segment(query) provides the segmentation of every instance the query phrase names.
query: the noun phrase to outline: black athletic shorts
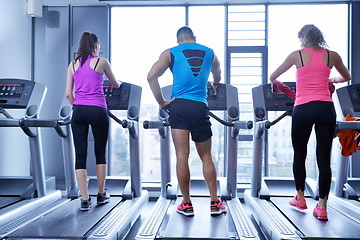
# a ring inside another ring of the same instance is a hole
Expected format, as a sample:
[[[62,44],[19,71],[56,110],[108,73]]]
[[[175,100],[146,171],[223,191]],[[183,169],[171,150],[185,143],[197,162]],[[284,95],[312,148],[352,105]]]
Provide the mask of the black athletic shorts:
[[[192,139],[195,142],[203,142],[211,138],[212,134],[211,127],[211,123],[209,119],[209,110],[206,104],[202,102],[185,99],[176,99],[170,103],[169,110],[169,122],[172,129],[179,129],[190,130]]]

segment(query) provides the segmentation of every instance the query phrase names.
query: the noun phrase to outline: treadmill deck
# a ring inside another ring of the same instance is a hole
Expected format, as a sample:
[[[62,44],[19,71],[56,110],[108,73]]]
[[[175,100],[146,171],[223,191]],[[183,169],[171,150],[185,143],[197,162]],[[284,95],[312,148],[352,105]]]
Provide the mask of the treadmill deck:
[[[8,206],[12,204],[20,201],[24,199],[20,197],[11,197],[1,196],[0,199],[0,209],[1,209]]]
[[[160,233],[161,239],[231,239],[235,239],[236,233],[235,229],[231,220],[231,216],[229,212],[216,216],[211,216],[210,211],[210,197],[192,197],[192,202],[194,209],[194,216],[190,217],[185,216],[176,212],[176,207],[181,203],[182,199],[179,197],[171,208],[169,208],[168,213],[170,216],[165,229],[164,229],[163,233]]]
[[[69,202],[36,220],[26,225],[20,229],[9,235],[9,238],[27,238],[32,239],[37,238],[46,238],[44,239],[59,238],[63,239],[78,238],[83,239],[94,226],[103,218],[123,199],[119,197],[112,197],[109,203],[102,205],[96,205],[96,198],[92,197],[92,208],[88,211],[80,211],[80,199],[76,199]]]
[[[290,198],[284,197],[271,197],[271,201],[278,207],[296,227],[302,234],[301,238],[312,239],[360,239],[360,225],[348,218],[344,215],[335,210],[328,206],[328,220],[319,220],[313,216],[313,209],[315,208],[317,201],[311,198],[306,198],[307,205],[308,209],[304,210],[300,210],[288,204]]]

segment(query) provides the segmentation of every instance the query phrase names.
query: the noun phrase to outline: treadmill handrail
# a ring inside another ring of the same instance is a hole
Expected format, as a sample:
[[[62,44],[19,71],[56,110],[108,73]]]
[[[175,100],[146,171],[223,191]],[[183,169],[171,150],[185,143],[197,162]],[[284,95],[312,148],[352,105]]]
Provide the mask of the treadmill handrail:
[[[55,129],[59,136],[63,137],[63,138],[67,137],[67,135],[65,131],[60,127],[71,123],[71,119],[61,120],[48,120],[32,118],[24,118],[16,119],[11,117],[11,118],[0,119],[0,127],[20,127],[24,131],[26,135],[30,137],[34,137],[38,135],[37,134],[36,132],[31,130],[30,127],[51,127]]]
[[[6,118],[2,119],[0,117],[0,127],[18,127],[20,126],[19,121],[19,119],[10,118]]]
[[[168,121],[159,120],[155,120],[151,121],[145,120],[143,123],[143,127],[146,129],[161,129],[163,127],[169,126],[169,125]]]
[[[128,128],[128,124],[127,120],[121,120],[117,117],[110,111],[108,111],[108,115],[115,121],[120,124],[123,128]]]
[[[210,116],[217,121],[222,124],[229,127],[234,127],[242,129],[250,129],[253,127],[253,123],[251,120],[247,121],[242,121],[228,122],[220,118],[213,113],[209,111],[209,116]],[[143,127],[146,129],[159,129],[166,126],[170,126],[169,125],[168,121],[159,120],[149,121],[147,120],[143,122]]]
[[[130,136],[133,138],[137,138],[138,136],[138,132],[136,127],[134,126],[137,126],[138,122],[134,120],[131,120],[127,119],[121,120],[114,115],[111,111],[108,111],[108,115],[115,121],[120,124],[123,128],[127,128],[129,131]]]
[[[11,119],[13,118],[10,113],[7,112],[4,108],[0,107],[0,113],[3,114],[6,118]]]
[[[35,137],[37,136],[37,132],[32,130],[28,127],[26,126],[22,126],[21,122],[25,119],[24,118],[20,119],[16,119],[12,118],[9,119],[7,118],[3,119],[0,119],[0,127],[18,127],[22,128],[22,129],[27,136],[31,137]]]
[[[288,110],[281,115],[270,123],[271,126],[274,125],[285,117],[287,116],[291,116],[293,111],[293,109],[289,110]]]
[[[272,121],[266,120],[262,120],[255,123],[258,124],[259,128],[262,129],[268,129],[272,126],[276,124],[281,120],[287,116],[291,116],[293,110],[289,110],[285,112],[274,120]]]
[[[72,122],[69,120],[46,120],[42,119],[26,118],[21,118],[19,121],[20,126],[23,127],[50,127],[54,128],[56,127],[70,124]]]
[[[213,113],[209,111],[209,115],[220,123],[226,126],[233,127],[234,125],[234,123],[230,122],[228,122],[220,118]]]
[[[26,118],[22,118],[24,119],[20,119],[20,124],[23,129],[26,127],[49,127],[54,128],[58,135],[63,138],[66,138],[68,135],[64,129],[61,126],[69,125],[71,123],[71,119],[70,118],[63,120],[46,120],[40,119]]]
[[[348,129],[359,130],[360,128],[360,121],[338,121],[337,124],[337,129]]]

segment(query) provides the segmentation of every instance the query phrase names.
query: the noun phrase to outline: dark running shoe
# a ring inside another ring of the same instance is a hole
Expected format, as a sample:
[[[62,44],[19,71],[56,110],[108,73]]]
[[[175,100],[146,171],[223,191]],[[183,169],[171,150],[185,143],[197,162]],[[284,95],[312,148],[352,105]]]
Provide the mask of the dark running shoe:
[[[226,207],[219,198],[217,202],[213,202],[213,201],[211,202],[210,207],[211,215],[219,215],[223,213],[226,213]]]
[[[194,214],[194,210],[191,202],[189,203],[184,203],[182,202],[177,208],[177,212],[186,216],[193,216]]]
[[[88,200],[85,200],[81,199],[81,205],[80,210],[83,211],[87,211],[92,207],[91,198],[90,196]]]
[[[105,192],[102,194],[98,193],[97,196],[97,204],[99,205],[107,203],[110,201],[110,195],[106,192]]]

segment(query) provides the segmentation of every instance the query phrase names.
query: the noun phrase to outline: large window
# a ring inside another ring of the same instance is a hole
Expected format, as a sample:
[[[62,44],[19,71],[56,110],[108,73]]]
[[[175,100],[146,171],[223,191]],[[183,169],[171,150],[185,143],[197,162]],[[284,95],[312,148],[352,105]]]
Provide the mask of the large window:
[[[197,42],[204,45],[211,47],[214,51],[220,61],[222,72],[222,80],[224,83],[224,65],[225,35],[224,21],[225,17],[225,6],[194,6],[189,8],[189,25],[193,30],[196,37]]]
[[[142,87],[142,103],[140,111],[140,128],[142,171],[142,177],[144,181],[160,181],[160,138],[157,130],[144,130],[141,123],[145,120],[156,120],[158,116],[158,105],[154,98],[146,80],[147,74],[153,64],[164,50],[177,45],[176,38],[176,31],[186,23],[186,16],[185,7],[114,7],[112,11],[111,30],[111,60],[115,74],[119,79]],[[189,7],[188,22],[197,38],[197,42],[213,48],[224,68],[224,39],[225,33],[224,24],[225,6],[214,6],[198,7]],[[116,160],[112,162],[112,175],[129,175],[129,167],[127,141],[127,131],[114,124],[112,130],[112,158]],[[213,141],[213,153],[219,175],[223,175],[224,162],[223,128],[214,122],[213,131],[215,137]],[[189,161],[192,177],[202,177],[202,171],[201,162],[197,154],[195,146],[192,142]],[[159,80],[161,87],[166,86],[172,83],[172,73],[168,70]],[[171,162],[172,174],[175,175],[175,168],[176,160],[173,145],[171,143]]]
[[[327,4],[325,5],[269,5],[269,12],[268,49],[269,55],[268,62],[269,76],[285,59],[291,52],[301,48],[297,33],[306,24],[313,24],[321,30],[330,49],[339,53],[346,66],[348,57],[348,4]],[[293,177],[292,168],[293,153],[290,135],[291,127],[291,118],[287,117],[269,130],[269,157],[268,161],[269,167],[269,176],[284,177]],[[317,168],[315,151],[316,147],[314,131],[309,141],[307,159],[307,177],[316,178],[318,172]],[[294,66],[279,78],[280,81],[289,82],[295,81],[295,67]],[[333,160],[337,159],[339,144],[336,138],[333,145]],[[282,112],[272,112],[269,116],[269,120],[276,118]],[[332,69],[331,76],[338,76],[336,69]],[[338,112],[338,117],[342,113]],[[335,165],[335,160],[331,162]],[[340,87],[339,83],[336,87]],[[332,169],[336,170],[334,166]]]
[[[196,36],[196,41],[200,44],[202,44],[212,48],[219,59],[222,71],[222,82],[224,82],[224,41],[225,31],[224,26],[225,10],[225,6],[189,6],[189,14],[188,18],[189,24]],[[213,135],[212,144],[212,154],[217,171],[218,176],[224,176],[224,127],[219,123],[211,119]],[[198,156],[195,145],[192,141],[189,161],[192,177],[198,177],[202,178],[202,163]],[[209,81],[212,81],[212,75],[210,74]],[[219,117],[222,117],[221,112]]]
[[[311,5],[306,4],[290,5],[279,4],[269,5],[258,4],[252,5],[180,6],[144,7],[113,7],[111,15],[111,62],[117,78],[143,87],[142,104],[140,112],[140,126],[142,177],[144,181],[160,181],[160,140],[157,130],[144,130],[141,123],[145,120],[155,120],[158,116],[158,106],[151,92],[146,79],[148,72],[163,50],[177,45],[176,32],[178,28],[187,24],[192,28],[197,38],[197,42],[213,48],[221,63],[223,82],[228,81],[238,88],[241,120],[253,120],[251,88],[268,81],[267,76],[273,72],[291,52],[300,48],[297,32],[303,25],[311,23],[319,27],[323,33],[330,49],[338,52],[347,66],[348,55],[348,4],[333,4]],[[293,154],[290,136],[291,118],[286,118],[269,130],[268,158],[266,172],[270,176],[283,176],[292,177],[292,162]],[[111,174],[127,176],[129,172],[128,136],[126,130],[115,124],[112,130],[112,162]],[[246,131],[240,133],[247,136],[239,137],[238,162],[238,182],[250,182],[252,149],[251,132]],[[213,120],[213,154],[219,176],[224,176],[224,128]],[[309,142],[307,167],[309,176],[316,178],[317,172],[315,157],[315,140],[313,135]],[[191,143],[190,165],[192,177],[202,177],[201,162],[197,155],[195,146]],[[160,79],[160,86],[172,84],[172,73],[168,70]],[[278,80],[284,81],[295,81],[295,69],[292,68]],[[175,153],[171,142],[172,175],[175,175]],[[281,112],[271,112],[268,120],[274,119]],[[338,154],[338,141],[334,140],[334,151]],[[118,112],[119,118],[125,117],[124,113]],[[339,74],[333,69],[332,75]]]
[[[240,120],[246,121],[253,120],[252,88],[262,84],[265,70],[264,61],[266,50],[265,46],[266,28],[266,9],[264,5],[243,5],[239,6],[228,6],[228,13],[228,81],[238,89],[240,116]],[[239,135],[237,177],[238,182],[250,182],[251,178],[252,156],[252,138],[253,130],[240,130]]]
[[[330,50],[338,52],[343,59],[344,63],[347,64],[348,50],[348,4],[328,4],[324,5],[269,5],[268,50],[269,54],[268,63],[269,74],[271,74],[285,59],[291,52],[300,49],[300,43],[297,35],[302,26],[306,24],[313,24],[321,30],[328,45]],[[295,67],[283,74],[279,80],[284,81],[295,81]],[[334,68],[331,75],[339,75]]]
[[[176,45],[176,33],[177,29],[185,24],[185,7],[115,7],[112,9],[111,30],[111,61],[116,77],[123,81],[138,85],[142,87],[142,94],[140,114],[140,152],[141,156],[142,176],[143,180],[148,181],[160,181],[160,140],[157,130],[144,130],[141,123],[145,120],[156,120],[158,115],[158,106],[148,85],[147,80],[147,74],[153,64],[159,57],[162,51]],[[120,127],[114,128],[119,125],[114,124],[112,130],[112,151],[112,157],[118,161],[112,161],[113,165],[111,174],[129,176],[129,156],[126,144],[128,136],[127,130]],[[160,80],[161,87],[171,84],[172,76],[168,70]],[[119,135],[124,136],[119,140]]]

